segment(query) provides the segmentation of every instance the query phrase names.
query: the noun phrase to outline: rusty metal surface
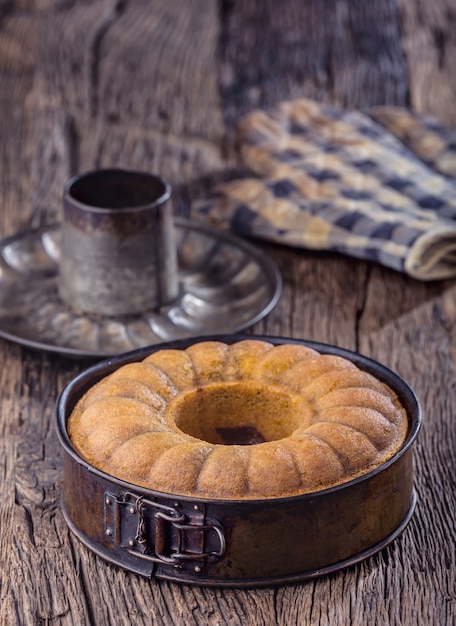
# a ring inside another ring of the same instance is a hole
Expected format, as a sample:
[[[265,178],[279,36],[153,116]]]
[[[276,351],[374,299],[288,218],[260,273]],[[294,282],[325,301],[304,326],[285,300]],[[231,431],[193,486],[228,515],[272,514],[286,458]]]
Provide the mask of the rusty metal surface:
[[[104,474],[84,462],[74,450],[66,432],[66,422],[76,402],[88,387],[121,364],[137,360],[162,347],[184,347],[199,339],[175,342],[137,351],[94,366],[79,376],[66,387],[59,398],[57,409],[57,430],[64,452],[64,473],[62,507],[68,526],[89,548],[107,560],[142,575],[198,584],[242,587],[268,585],[303,580],[346,567],[379,551],[400,534],[412,515],[416,498],[413,485],[413,445],[421,425],[421,410],[415,394],[401,378],[380,364],[352,352],[323,344],[281,338],[259,337],[275,343],[302,343],[323,352],[344,356],[385,382],[397,393],[409,416],[409,433],[401,450],[387,462],[362,477],[326,490],[294,497],[257,500],[221,500],[179,497],[137,487]],[[238,336],[216,336],[210,338],[232,342],[243,338]]]
[[[77,176],[69,180],[64,190],[64,216],[62,226],[62,241],[58,277],[58,289],[60,298],[74,310],[87,314],[98,314],[108,316],[117,316],[138,314],[168,305],[178,297],[178,286],[176,240],[170,201],[171,188],[161,177],[145,172],[117,168],[91,171]]]

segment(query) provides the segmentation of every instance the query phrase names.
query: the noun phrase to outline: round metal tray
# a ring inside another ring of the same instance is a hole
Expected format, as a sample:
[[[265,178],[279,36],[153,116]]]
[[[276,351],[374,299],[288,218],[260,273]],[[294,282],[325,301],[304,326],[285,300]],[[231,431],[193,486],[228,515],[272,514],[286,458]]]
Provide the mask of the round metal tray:
[[[113,477],[97,469],[79,456],[71,442],[67,430],[67,421],[76,403],[89,388],[121,366],[142,359],[161,348],[185,348],[203,338],[185,339],[139,350],[98,363],[82,372],[63,389],[57,404],[57,433],[63,449],[63,474],[62,511],[69,528],[88,548],[106,560],[138,574],[193,584],[237,587],[264,586],[294,582],[313,578],[351,566],[377,553],[398,537],[410,521],[416,502],[413,471],[413,447],[421,425],[421,407],[413,391],[403,379],[380,363],[351,351],[320,343],[276,337],[230,335],[205,338],[230,343],[244,339],[262,339],[276,344],[291,343],[310,347],[322,353],[342,356],[387,384],[395,391],[409,418],[409,432],[401,449],[384,463],[368,473],[334,487],[301,495],[268,499],[224,500],[178,496],[143,488]]]
[[[29,347],[76,357],[106,357],[162,342],[198,335],[238,332],[257,322],[271,311],[280,297],[282,285],[280,273],[273,262],[255,247],[228,233],[214,230],[199,223],[175,217],[180,294],[173,304],[159,311],[149,311],[140,315],[124,317],[102,317],[72,310],[58,297],[57,284],[60,253],[60,225],[49,226],[16,235],[0,242],[0,336]]]

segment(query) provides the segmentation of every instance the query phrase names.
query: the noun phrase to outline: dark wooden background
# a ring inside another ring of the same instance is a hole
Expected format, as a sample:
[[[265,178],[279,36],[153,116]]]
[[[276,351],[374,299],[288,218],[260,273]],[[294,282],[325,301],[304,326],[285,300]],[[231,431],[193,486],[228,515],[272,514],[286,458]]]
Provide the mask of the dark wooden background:
[[[35,0],[0,0],[0,236],[4,237],[59,219],[64,181],[77,172],[104,166],[126,166],[162,173],[173,185],[174,212],[186,215],[190,202],[237,168],[232,132],[239,117],[254,108],[301,96],[352,107],[383,103],[406,105],[431,114],[456,129],[456,0]],[[424,409],[424,423],[416,449],[416,481],[420,504],[404,534],[380,554],[348,570],[301,584],[254,590],[200,588],[146,580],[106,564],[70,535],[60,512],[61,455],[54,428],[54,403],[62,386],[88,364],[37,352],[0,339],[0,582],[1,622],[4,626],[141,624],[192,625],[448,625],[456,623],[456,456],[455,451],[456,283],[451,281],[424,284],[381,267],[330,254],[311,253],[257,244],[278,263],[284,278],[284,293],[276,309],[251,331],[334,343],[376,358],[402,375],[416,389]]]

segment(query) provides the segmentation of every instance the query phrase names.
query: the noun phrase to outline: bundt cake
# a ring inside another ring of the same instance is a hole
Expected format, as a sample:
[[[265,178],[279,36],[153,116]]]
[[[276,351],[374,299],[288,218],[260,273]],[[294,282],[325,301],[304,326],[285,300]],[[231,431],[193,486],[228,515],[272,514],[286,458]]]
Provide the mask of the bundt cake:
[[[348,481],[377,467],[399,450],[407,435],[408,419],[394,392],[384,383],[340,356],[323,354],[299,344],[276,345],[257,339],[247,339],[229,345],[218,341],[200,341],[185,349],[164,349],[156,351],[142,361],[125,364],[89,389],[76,405],[68,421],[68,433],[76,450],[87,462],[114,477],[157,491],[196,497],[227,499],[257,499],[298,495],[323,489]]]

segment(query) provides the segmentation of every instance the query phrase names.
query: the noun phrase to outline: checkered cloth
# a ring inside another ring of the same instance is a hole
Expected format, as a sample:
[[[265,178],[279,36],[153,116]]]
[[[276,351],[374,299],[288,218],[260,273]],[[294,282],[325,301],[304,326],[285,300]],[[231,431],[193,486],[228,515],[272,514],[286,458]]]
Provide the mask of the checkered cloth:
[[[254,111],[241,122],[238,132],[240,154],[244,165],[255,174],[217,186],[210,196],[193,204],[192,216],[218,227],[229,228],[241,234],[299,247],[317,250],[332,250],[359,258],[378,262],[422,280],[456,277],[456,134],[438,124],[434,119],[418,116],[406,109],[391,107],[377,107],[364,111],[345,111],[304,99],[283,103],[270,111]]]

